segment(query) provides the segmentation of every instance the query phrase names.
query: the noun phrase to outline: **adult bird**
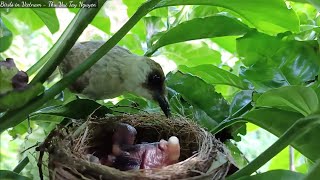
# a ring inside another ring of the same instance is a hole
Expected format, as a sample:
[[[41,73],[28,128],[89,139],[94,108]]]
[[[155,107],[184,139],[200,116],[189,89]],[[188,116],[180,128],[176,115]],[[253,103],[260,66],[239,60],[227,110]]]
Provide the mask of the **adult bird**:
[[[169,117],[170,115],[169,103],[166,97],[165,78],[164,72],[159,64],[147,57],[133,54],[128,50],[119,46],[115,46],[87,71],[74,82],[69,88],[72,91],[80,95],[82,95],[95,100],[113,98],[128,92],[149,99],[157,101],[166,116]],[[82,42],[75,44],[60,65],[60,70],[63,75],[75,68],[91,55],[95,51],[105,43],[102,41],[88,41],[86,42]]]

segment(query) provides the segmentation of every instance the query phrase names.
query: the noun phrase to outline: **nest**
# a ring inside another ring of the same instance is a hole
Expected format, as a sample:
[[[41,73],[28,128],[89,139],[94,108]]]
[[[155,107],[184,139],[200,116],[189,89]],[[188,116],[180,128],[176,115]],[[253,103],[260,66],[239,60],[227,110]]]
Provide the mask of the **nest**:
[[[216,139],[213,135],[201,128],[194,121],[180,117],[176,117],[169,119],[160,115],[130,115],[112,116],[100,119],[90,119],[85,122],[62,128],[58,128],[47,137],[45,151],[49,152],[49,163],[48,163],[50,179],[110,179],[114,180],[119,179],[202,179],[224,179],[229,169],[231,163],[228,153],[221,142]],[[171,136],[177,136],[180,140],[181,151],[180,162],[163,168],[155,169],[145,169],[125,171],[121,171],[117,169],[89,161],[87,154],[94,154],[98,158],[111,151],[111,139],[114,128],[120,122],[127,123],[135,127],[138,133],[136,139],[136,143],[149,142],[157,142],[161,139],[167,139]]]

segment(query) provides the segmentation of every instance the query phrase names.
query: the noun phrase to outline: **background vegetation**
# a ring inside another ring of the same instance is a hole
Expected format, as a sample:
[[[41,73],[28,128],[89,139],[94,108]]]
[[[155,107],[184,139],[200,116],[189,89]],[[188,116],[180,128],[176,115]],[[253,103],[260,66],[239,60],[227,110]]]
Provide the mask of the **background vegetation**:
[[[135,106],[147,112],[161,112],[155,103],[128,94],[114,99],[96,102],[76,100],[75,95],[64,89],[116,44],[124,46],[137,54],[150,56],[162,65],[166,71],[170,103],[173,113],[189,117],[213,133],[217,133],[228,126],[234,138],[226,143],[241,170],[229,178],[259,179],[263,178],[304,179],[314,179],[319,171],[320,145],[318,141],[320,135],[319,126],[319,112],[320,86],[318,81],[319,67],[319,15],[320,3],[314,0],[297,0],[293,1],[273,0],[151,0],[147,2],[143,0],[112,0],[107,2],[100,0],[102,7],[94,9],[0,9],[0,59],[13,58],[18,69],[26,71],[30,78],[29,88],[18,92],[10,86],[4,93],[5,84],[1,83],[0,109],[1,155],[0,173],[5,173],[15,177],[19,174],[34,179],[38,179],[37,154],[33,146],[43,141],[47,134],[65,117],[79,118],[84,117],[101,104],[114,110],[127,113],[139,113],[129,106]],[[66,77],[61,79],[56,67],[76,40],[105,40],[106,44]],[[9,77],[2,67],[0,74],[0,83]],[[89,110],[80,114],[76,110],[84,106]],[[267,172],[249,177],[253,172]],[[65,96],[60,96],[63,89]]]

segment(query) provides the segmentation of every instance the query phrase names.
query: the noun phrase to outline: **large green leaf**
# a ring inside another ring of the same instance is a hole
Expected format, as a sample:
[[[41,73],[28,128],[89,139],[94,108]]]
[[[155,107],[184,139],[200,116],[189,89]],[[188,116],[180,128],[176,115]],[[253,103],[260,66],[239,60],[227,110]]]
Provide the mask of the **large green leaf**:
[[[169,30],[160,37],[154,45],[150,48],[146,54],[151,54],[161,47],[166,45],[192,40],[198,39],[218,37],[225,36],[243,35],[248,31],[248,27],[236,19],[225,16],[219,15],[215,15],[217,16],[213,16],[202,18],[196,18],[189,21],[186,21]]]
[[[1,179],[6,180],[31,180],[30,178],[20,175],[12,171],[4,170],[0,170],[0,175]]]
[[[2,52],[6,50],[10,47],[12,40],[12,33],[5,25],[2,20],[2,18],[0,18],[0,43],[1,41],[0,46],[0,52]]]
[[[242,177],[237,180],[268,180],[272,179],[283,180],[300,180],[304,179],[305,175],[304,174],[291,171],[287,170],[274,170],[270,171],[263,173],[251,176]]]
[[[298,112],[305,116],[309,115],[315,112],[319,109],[319,101],[317,95],[313,89],[309,87],[299,86],[285,86],[287,87],[283,87],[276,89],[271,90],[264,93],[257,99],[256,104],[257,107],[272,107],[286,110]]]
[[[212,41],[220,47],[229,52],[233,54],[237,53],[236,52],[236,42],[237,36],[227,36],[223,37],[219,37],[213,38],[210,40]]]
[[[180,44],[175,44],[167,46],[163,48],[161,54],[165,55],[167,58],[172,60],[178,65],[185,65],[191,67],[191,66],[195,66],[203,64],[212,64],[217,65],[221,64],[221,55],[219,52],[212,49],[205,43],[198,44],[178,43]]]
[[[192,105],[183,98],[182,95],[175,91],[171,89],[170,89],[169,93],[170,99],[169,98],[170,107],[173,113],[177,113],[184,117],[187,117],[194,120],[199,124],[204,127],[208,129],[212,129],[216,127],[218,124],[217,122],[210,117],[209,118],[208,114],[201,109],[197,107]]]
[[[110,19],[107,14],[106,11],[107,8],[107,4],[104,4],[102,8],[101,8],[97,14],[91,22],[90,24],[94,26],[108,34],[110,33]],[[69,8],[68,10],[71,12],[76,13],[78,12],[80,8]]]
[[[241,109],[245,107],[245,106],[249,106],[249,102],[251,104],[253,92],[252,90],[244,90],[239,92],[234,96],[234,97],[230,105],[229,114],[232,115],[239,111]],[[250,110],[251,109],[243,109],[244,112],[243,113]],[[242,115],[241,113],[240,115]]]
[[[92,21],[91,24],[96,27],[108,34],[110,33],[110,19],[107,15],[105,11],[105,9],[101,9]]]
[[[167,83],[168,87],[172,89],[181,94],[184,99],[191,105],[196,107],[202,110],[211,118],[218,123],[224,120],[228,115],[229,106],[225,99],[222,96],[222,95],[216,92],[214,86],[208,84],[199,78],[186,74],[180,72],[176,72],[175,74],[170,73],[167,77]]]
[[[59,21],[56,15],[56,13],[55,8],[32,8],[32,10],[35,14],[39,15],[38,16],[44,24],[45,24],[52,34],[58,31],[59,29]]]
[[[244,117],[249,119],[250,122],[255,124],[267,130],[275,135],[279,137],[286,131],[299,119],[304,116],[299,113],[271,108],[263,108],[261,109],[256,109],[245,114]],[[320,153],[319,155],[318,149],[320,148],[320,144],[318,143],[320,134],[320,127],[315,127],[309,131],[304,135],[292,142],[293,147],[295,148],[308,158],[314,161],[320,158]],[[301,132],[296,132],[299,133]]]
[[[189,73],[191,74],[199,77],[205,81],[210,84],[223,84],[232,86],[236,87],[240,89],[248,89],[248,84],[244,82],[241,78],[227,71],[210,64],[204,64],[199,66],[191,67],[192,68],[183,65],[179,66],[179,70],[183,72],[184,73]]]
[[[256,62],[261,61],[265,62],[270,59],[272,59],[272,56],[278,51],[281,46],[283,42],[279,38],[272,36],[270,36],[253,30],[249,32],[244,36],[240,38],[238,38],[236,42],[238,55],[239,55],[244,65],[249,66],[254,65]]]
[[[56,13],[54,8],[12,8],[9,14],[4,16],[6,16],[8,20],[9,19],[17,19],[22,22],[29,26],[29,28],[33,31],[37,30],[46,25],[48,29],[49,29],[51,33],[54,33],[59,30],[59,22],[57,18]]]
[[[320,176],[320,161],[317,161],[308,174],[304,179],[305,180],[315,180],[319,178]]]
[[[289,31],[287,30],[296,32],[299,31],[299,20],[295,13],[292,9],[288,9],[284,1],[282,0],[270,0],[267,2],[264,0],[213,0],[163,0],[156,6],[161,7],[179,5],[207,5],[218,6],[226,8],[231,10],[237,13],[251,23],[256,27],[266,32],[274,33],[275,34],[280,32]]]
[[[240,75],[242,76],[250,81],[258,92],[263,92],[270,89],[288,85],[301,85],[317,76],[319,70],[317,49],[318,51],[318,43],[314,41],[288,41],[282,40],[276,37],[270,36],[256,32],[252,32],[237,40],[237,49],[239,54],[243,58],[242,61],[248,68],[241,67]]]
[[[96,116],[104,116],[105,114],[112,113],[112,110],[92,100],[86,99],[79,99],[72,101],[65,105],[51,106],[47,107],[36,112],[30,115],[32,116],[44,114],[49,115],[61,116],[76,119],[85,118],[89,115],[93,114]]]

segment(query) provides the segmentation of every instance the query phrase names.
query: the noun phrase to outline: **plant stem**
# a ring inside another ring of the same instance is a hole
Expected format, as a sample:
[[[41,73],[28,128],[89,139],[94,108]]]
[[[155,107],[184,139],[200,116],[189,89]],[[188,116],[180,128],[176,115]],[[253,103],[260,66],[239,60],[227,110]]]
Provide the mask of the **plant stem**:
[[[29,162],[29,158],[26,156],[23,160],[19,162],[19,164],[13,169],[13,173],[14,172],[18,174],[22,171]]]
[[[246,118],[242,117],[238,117],[238,118],[227,119],[221,122],[218,126],[213,129],[209,131],[210,133],[215,134],[228,127],[236,123],[245,122],[249,122],[250,120]]]
[[[9,128],[17,125],[21,122],[32,112],[36,110],[49,100],[53,98],[74,81],[100,59],[120,41],[130,29],[156,5],[160,0],[150,0],[145,3],[141,6],[139,8],[131,18],[123,25],[121,29],[117,32],[103,45],[74,70],[69,73],[62,79],[41,95],[37,97],[31,102],[19,109],[7,112],[4,116],[0,118],[0,133]]]
[[[99,0],[98,2],[99,6],[96,8],[81,8],[65,30],[58,40],[50,50],[35,64],[27,71],[28,75],[31,75],[40,69],[38,73],[32,80],[30,84],[42,83],[46,81],[49,76],[53,73],[56,68],[61,62],[66,55],[73,46],[79,37],[88,25],[94,18],[105,2],[107,0]],[[91,1],[93,0],[86,0]]]
[[[291,146],[289,146],[289,168],[291,171],[295,171],[294,156],[294,148]]]
[[[237,111],[233,114],[232,114],[230,118],[235,118],[243,115],[250,111],[253,107],[252,105],[252,101],[249,102],[245,105],[242,107]]]
[[[300,137],[306,133],[307,131],[320,124],[320,116],[318,115],[314,115],[316,116],[312,116],[300,119],[289,128],[279,139],[266,150],[255,159],[242,169],[227,178],[229,180],[233,180],[244,176],[248,176],[255,172],[257,170],[271,159],[277,154],[291,143],[295,139]]]

